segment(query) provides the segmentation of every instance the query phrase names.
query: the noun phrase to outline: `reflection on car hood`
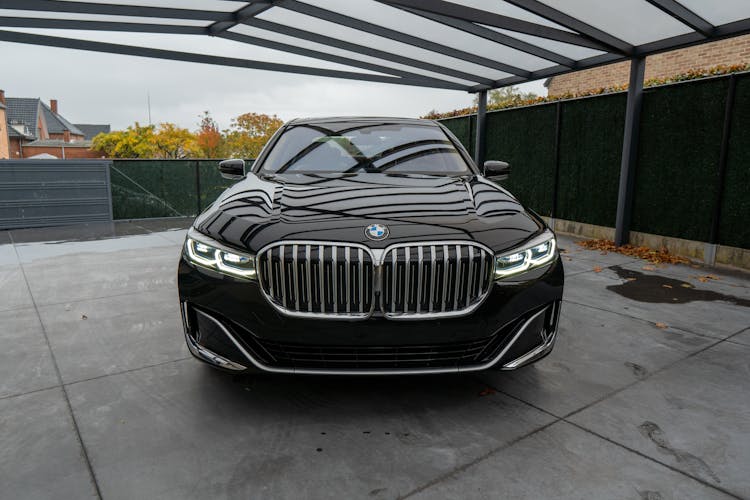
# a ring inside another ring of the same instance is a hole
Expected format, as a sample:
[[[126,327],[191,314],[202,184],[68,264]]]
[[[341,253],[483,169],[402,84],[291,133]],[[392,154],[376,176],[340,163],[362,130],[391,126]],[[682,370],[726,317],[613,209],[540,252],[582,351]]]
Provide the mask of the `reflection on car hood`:
[[[217,201],[195,220],[197,230],[226,244],[256,252],[267,244],[282,240],[338,241],[362,243],[374,248],[383,248],[394,243],[415,241],[475,240],[498,252],[513,247],[543,230],[543,223],[525,210],[519,202],[503,189],[480,176],[450,177],[408,174],[296,174],[258,177],[252,174],[224,192]],[[382,241],[370,241],[363,230],[371,223],[385,224],[390,229],[390,237]]]

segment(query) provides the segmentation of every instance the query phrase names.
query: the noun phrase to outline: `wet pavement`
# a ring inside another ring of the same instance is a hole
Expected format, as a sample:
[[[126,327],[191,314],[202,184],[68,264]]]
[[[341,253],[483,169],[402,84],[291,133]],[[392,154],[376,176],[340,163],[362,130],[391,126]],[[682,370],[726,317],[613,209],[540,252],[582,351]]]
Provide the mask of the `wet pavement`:
[[[186,499],[191,498],[616,498],[657,499],[750,498],[750,274],[682,265],[655,266],[626,256],[582,249],[569,238],[560,238],[567,278],[558,344],[552,354],[535,365],[512,372],[489,372],[476,375],[404,378],[234,377],[214,371],[191,358],[183,343],[175,285],[177,257],[189,219],[170,219],[0,232],[0,321],[4,348],[0,356],[0,498]]]

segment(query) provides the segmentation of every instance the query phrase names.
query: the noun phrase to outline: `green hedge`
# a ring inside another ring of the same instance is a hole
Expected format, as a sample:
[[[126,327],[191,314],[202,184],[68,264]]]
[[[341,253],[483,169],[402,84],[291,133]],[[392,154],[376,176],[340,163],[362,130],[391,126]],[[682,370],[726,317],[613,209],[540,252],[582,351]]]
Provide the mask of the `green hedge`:
[[[625,92],[497,111],[488,113],[487,158],[510,161],[513,173],[504,185],[525,204],[541,214],[550,215],[554,188],[555,106],[562,105],[557,218],[612,227],[615,223],[626,99]],[[631,230],[701,241],[708,241],[718,185],[718,170],[729,75],[646,89],[644,94]],[[750,74],[739,74],[732,122],[725,187],[723,195],[719,235],[719,244],[750,248],[750,143]],[[468,147],[473,146],[476,117],[449,118],[442,121]]]
[[[748,222],[750,218],[750,76],[743,76],[738,79],[734,107],[734,111],[728,153],[728,160],[719,231],[719,240],[722,244],[744,248],[750,248],[750,226]]]
[[[218,170],[218,160],[125,160],[115,159],[111,168],[111,176],[113,215],[115,219],[130,219],[160,217],[195,216],[213,202],[223,190],[231,185],[231,181],[222,178]]]
[[[716,194],[718,169],[726,102],[727,79],[712,79],[644,91],[638,161],[631,230],[708,242]]]
[[[503,186],[510,190],[523,204],[543,215],[550,215],[552,208],[552,196],[554,180],[555,159],[554,142],[556,111],[556,104],[547,104],[525,109],[515,109],[487,114],[487,159],[506,161],[510,163],[512,173],[507,181],[503,182]]]

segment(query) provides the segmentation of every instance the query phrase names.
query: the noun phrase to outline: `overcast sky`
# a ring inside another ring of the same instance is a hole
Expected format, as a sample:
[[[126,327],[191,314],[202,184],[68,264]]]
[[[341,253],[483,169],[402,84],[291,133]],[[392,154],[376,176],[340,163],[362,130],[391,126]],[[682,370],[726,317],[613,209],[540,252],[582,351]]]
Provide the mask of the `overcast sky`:
[[[223,128],[228,127],[232,117],[247,112],[275,114],[285,120],[306,116],[345,115],[376,115],[417,117],[433,109],[445,111],[470,105],[473,96],[460,91],[424,89],[405,86],[362,82],[179,62],[0,42],[0,53],[3,57],[0,85],[8,97],[41,97],[45,102],[58,98],[61,115],[75,123],[109,123],[115,128],[123,128],[135,122],[148,123],[147,94],[150,94],[153,123],[169,121],[191,129],[196,128],[199,113],[208,109]],[[165,43],[162,35],[133,35],[116,33],[105,35],[109,40],[195,52],[224,54],[232,56],[341,69],[351,69],[302,57],[216,39],[173,36]],[[97,39],[103,35],[47,30],[49,34]],[[541,81],[523,85],[524,89],[545,95],[546,91]]]

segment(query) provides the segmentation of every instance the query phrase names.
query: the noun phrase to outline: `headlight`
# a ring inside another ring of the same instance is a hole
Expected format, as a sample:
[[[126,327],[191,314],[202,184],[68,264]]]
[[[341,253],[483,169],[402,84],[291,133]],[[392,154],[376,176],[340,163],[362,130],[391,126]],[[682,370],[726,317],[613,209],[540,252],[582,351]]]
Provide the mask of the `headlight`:
[[[235,251],[230,251],[219,244],[191,230],[188,234],[185,245],[186,250],[186,254],[189,260],[198,265],[212,269],[231,276],[248,279],[254,279],[256,275],[255,260],[254,256],[247,254],[242,254]]]
[[[522,248],[513,252],[500,255],[495,257],[495,279],[501,279],[522,273],[533,268],[547,264],[555,258],[556,243],[554,235],[551,232],[547,231],[540,236],[536,238]]]

